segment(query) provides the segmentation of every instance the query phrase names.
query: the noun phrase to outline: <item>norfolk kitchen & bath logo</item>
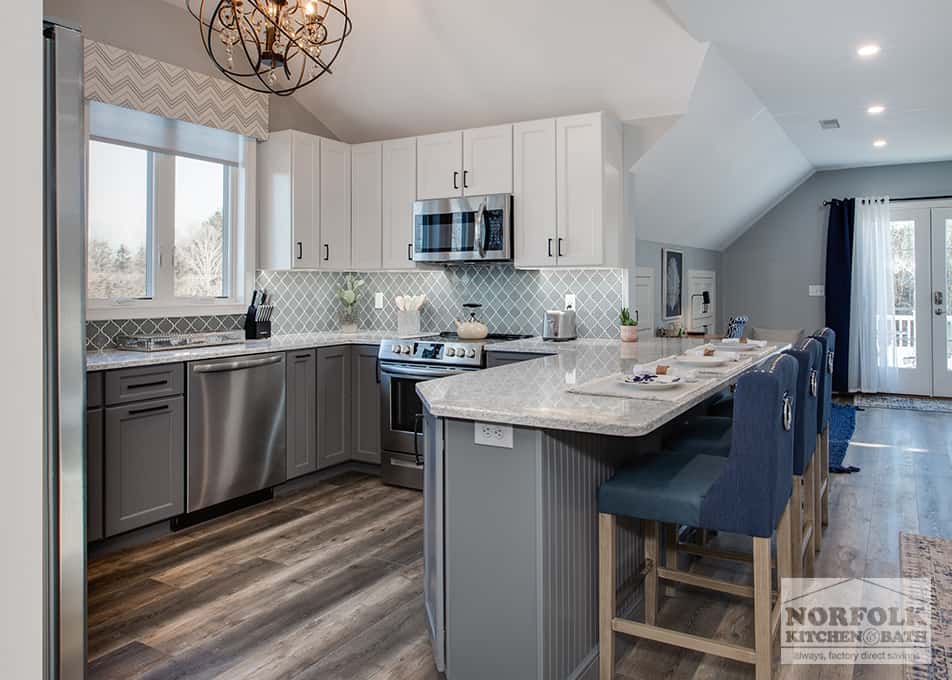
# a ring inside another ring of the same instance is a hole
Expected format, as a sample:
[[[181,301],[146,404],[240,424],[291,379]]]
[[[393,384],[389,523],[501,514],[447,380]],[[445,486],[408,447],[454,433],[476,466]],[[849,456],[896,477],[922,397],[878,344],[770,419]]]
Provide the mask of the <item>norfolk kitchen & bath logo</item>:
[[[865,579],[792,579],[784,578],[781,589],[781,661],[785,664],[930,664],[932,659],[931,623],[932,619],[932,596],[930,578]]]

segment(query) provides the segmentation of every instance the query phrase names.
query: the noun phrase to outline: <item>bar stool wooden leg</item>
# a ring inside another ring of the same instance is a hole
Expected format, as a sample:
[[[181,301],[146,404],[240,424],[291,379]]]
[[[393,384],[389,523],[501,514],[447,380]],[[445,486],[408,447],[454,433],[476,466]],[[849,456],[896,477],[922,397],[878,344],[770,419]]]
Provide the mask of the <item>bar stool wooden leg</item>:
[[[792,562],[792,575],[798,578],[803,576],[802,548],[803,534],[803,485],[801,476],[793,475],[792,493],[790,503],[790,513],[791,533],[790,531]]]
[[[793,552],[791,510],[791,504],[789,501],[780,520],[777,532],[777,562],[778,592],[779,592],[782,578],[790,578],[793,574]]]
[[[665,556],[664,566],[669,569],[678,570],[678,525],[674,524],[663,524]],[[665,586],[665,597],[673,597],[676,593],[676,588],[672,585]]]
[[[599,635],[599,680],[612,680],[614,675],[615,648],[614,643],[614,633],[612,621],[616,611],[616,594],[614,573],[615,563],[615,536],[616,516],[608,514],[600,513],[599,518]]]
[[[803,515],[804,533],[803,542],[794,557],[803,561],[803,576],[812,577],[814,572],[815,554],[815,539],[817,532],[815,494],[815,468],[818,456],[814,455],[804,474],[803,481],[803,500],[804,504]]]
[[[756,659],[755,666],[757,680],[770,680],[772,676],[772,662],[773,642],[771,619],[772,608],[771,567],[771,554],[770,550],[771,542],[769,538],[753,537],[754,605],[755,651]]]
[[[821,506],[822,524],[824,527],[829,525],[829,502],[830,484],[829,461],[829,424],[824,429],[821,435],[821,477],[824,483]]]
[[[659,547],[658,542],[659,523],[655,521],[643,520],[643,535],[646,572],[644,584],[644,594],[645,622],[649,625],[655,625],[658,606],[657,590],[658,584]]]

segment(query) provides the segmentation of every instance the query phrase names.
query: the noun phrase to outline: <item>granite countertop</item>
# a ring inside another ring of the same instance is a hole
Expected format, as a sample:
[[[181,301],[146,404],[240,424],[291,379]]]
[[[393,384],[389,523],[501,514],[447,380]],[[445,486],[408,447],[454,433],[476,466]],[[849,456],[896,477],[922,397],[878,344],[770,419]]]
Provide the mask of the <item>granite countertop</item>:
[[[378,345],[383,338],[395,336],[395,331],[359,331],[355,333],[327,332],[281,335],[262,340],[249,340],[239,344],[153,352],[137,352],[111,349],[87,352],[86,357],[87,371],[95,371],[182,362],[197,360],[303,349],[344,345]]]
[[[731,384],[755,362],[778,352],[783,346],[752,354],[752,361],[739,361],[734,370],[711,381],[706,388],[692,392],[679,401],[660,401],[583,395],[567,392],[565,388],[616,373],[628,373],[635,364],[646,363],[701,345],[705,341],[695,339],[651,338],[632,343],[603,339],[587,339],[558,343],[545,342],[533,339],[494,344],[491,350],[533,353],[556,353],[531,360],[421,383],[416,388],[431,414],[442,417],[617,436],[636,437],[648,434]]]

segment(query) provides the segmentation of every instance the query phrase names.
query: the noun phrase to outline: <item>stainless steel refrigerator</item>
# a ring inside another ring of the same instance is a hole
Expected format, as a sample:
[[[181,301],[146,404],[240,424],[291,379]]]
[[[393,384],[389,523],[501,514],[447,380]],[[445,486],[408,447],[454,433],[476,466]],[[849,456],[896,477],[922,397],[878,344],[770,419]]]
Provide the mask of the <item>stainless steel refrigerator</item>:
[[[46,501],[45,572],[46,586],[46,677],[64,680],[84,679],[86,666],[85,405],[84,295],[86,259],[85,198],[85,137],[83,87],[83,41],[79,30],[47,21],[44,25],[44,247],[45,453]]]

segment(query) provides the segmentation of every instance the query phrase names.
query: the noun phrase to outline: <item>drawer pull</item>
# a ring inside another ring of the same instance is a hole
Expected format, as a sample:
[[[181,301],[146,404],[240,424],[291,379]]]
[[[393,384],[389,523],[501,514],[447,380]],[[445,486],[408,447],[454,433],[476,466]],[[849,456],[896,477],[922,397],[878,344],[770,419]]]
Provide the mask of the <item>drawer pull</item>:
[[[146,414],[147,413],[154,413],[163,411],[167,411],[169,409],[169,405],[165,405],[152,407],[139,409],[134,409],[127,411],[130,416]]]
[[[168,384],[168,380],[161,380],[152,382],[135,384],[131,384],[126,387],[130,390],[137,389],[142,389],[146,388],[163,386]]]
[[[300,354],[295,356],[296,359],[307,359],[311,358],[311,354]]]

